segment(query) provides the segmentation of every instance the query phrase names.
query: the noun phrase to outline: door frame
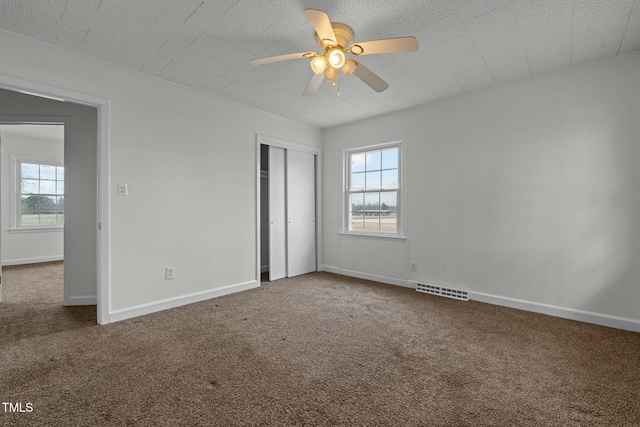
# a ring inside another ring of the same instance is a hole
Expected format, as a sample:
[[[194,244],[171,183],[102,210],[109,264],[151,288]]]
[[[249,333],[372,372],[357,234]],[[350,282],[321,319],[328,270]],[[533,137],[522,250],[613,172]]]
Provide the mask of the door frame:
[[[260,284],[261,272],[261,215],[260,211],[261,193],[260,171],[261,151],[261,145],[273,146],[285,149],[304,152],[315,155],[316,163],[315,178],[315,193],[316,235],[316,271],[322,271],[322,173],[322,167],[321,148],[290,141],[258,133],[256,136],[256,152],[255,156],[256,182],[256,259],[255,279]]]
[[[97,303],[97,324],[110,324],[110,305],[109,301],[110,289],[110,196],[109,192],[110,184],[110,140],[109,129],[110,125],[109,100],[96,96],[5,75],[0,74],[0,88],[31,95],[97,107],[97,207],[96,230],[98,238],[97,257],[97,287],[96,291]],[[65,257],[67,248],[65,243]]]

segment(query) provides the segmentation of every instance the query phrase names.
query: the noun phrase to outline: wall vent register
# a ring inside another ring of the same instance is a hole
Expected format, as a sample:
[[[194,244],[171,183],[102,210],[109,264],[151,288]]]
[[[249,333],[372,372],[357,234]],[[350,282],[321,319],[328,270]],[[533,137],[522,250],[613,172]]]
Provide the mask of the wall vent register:
[[[416,291],[429,294],[442,296],[459,300],[465,301],[469,301],[468,292],[466,291],[449,288],[428,284],[417,283],[416,287]]]

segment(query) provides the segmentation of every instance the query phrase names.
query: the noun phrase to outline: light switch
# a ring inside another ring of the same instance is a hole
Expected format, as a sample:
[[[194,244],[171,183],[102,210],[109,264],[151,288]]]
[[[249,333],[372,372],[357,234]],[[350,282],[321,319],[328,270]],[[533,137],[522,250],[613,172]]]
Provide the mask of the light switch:
[[[119,184],[118,187],[118,192],[119,196],[127,196],[128,194],[128,188],[127,184]]]

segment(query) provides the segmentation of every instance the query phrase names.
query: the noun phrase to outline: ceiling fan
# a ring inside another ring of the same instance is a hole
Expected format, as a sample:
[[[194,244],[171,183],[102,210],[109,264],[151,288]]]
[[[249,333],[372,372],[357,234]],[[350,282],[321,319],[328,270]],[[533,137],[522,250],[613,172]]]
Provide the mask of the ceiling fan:
[[[310,52],[300,52],[254,59],[250,62],[254,65],[266,64],[285,60],[306,58],[311,60],[310,65],[314,74],[303,92],[303,96],[311,96],[317,91],[324,79],[335,84],[339,77],[339,69],[346,76],[355,75],[377,92],[382,92],[388,88],[388,83],[366,67],[359,61],[346,58],[346,54],[351,54],[357,57],[362,55],[387,53],[410,52],[417,51],[419,46],[416,37],[404,37],[384,39],[352,43],[353,31],[348,25],[330,21],[328,16],[324,11],[313,9],[305,9],[304,13],[316,31],[316,40],[322,50],[322,53]],[[340,96],[339,86],[337,95]]]

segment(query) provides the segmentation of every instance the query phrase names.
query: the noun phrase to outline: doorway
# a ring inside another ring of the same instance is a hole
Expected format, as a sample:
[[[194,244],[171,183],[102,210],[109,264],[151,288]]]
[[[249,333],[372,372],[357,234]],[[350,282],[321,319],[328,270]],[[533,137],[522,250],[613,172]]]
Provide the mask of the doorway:
[[[319,214],[319,150],[309,146],[258,135],[258,202],[258,225],[257,278],[270,281],[304,274],[318,270],[320,265],[319,235],[320,231],[318,218]]]
[[[69,149],[65,139],[65,119],[54,117],[39,117],[28,120],[0,120],[0,182],[2,190],[2,198],[0,202],[0,221],[1,225],[0,246],[0,278],[3,267],[35,265],[42,263],[59,262],[64,260],[67,249],[64,229],[66,206],[64,152]],[[68,293],[69,281],[64,268],[58,267],[63,273],[62,286],[58,295],[61,306],[65,301],[65,297]],[[0,281],[0,301],[3,301],[3,285]]]
[[[73,135],[73,144],[65,144],[65,149],[73,145],[72,156],[65,152],[65,162],[73,162],[65,174],[66,185],[65,192],[72,186],[71,194],[79,195],[71,208],[65,206],[65,227],[77,231],[64,234],[67,239],[71,236],[71,241],[64,244],[65,281],[70,280],[71,295],[65,295],[65,305],[97,305],[97,324],[109,324],[109,224],[109,103],[107,99],[29,81],[0,74],[0,119],[4,121],[23,121],[50,114],[64,114],[60,121],[69,120],[65,123],[66,133]],[[67,215],[71,211],[71,217],[67,222]]]

